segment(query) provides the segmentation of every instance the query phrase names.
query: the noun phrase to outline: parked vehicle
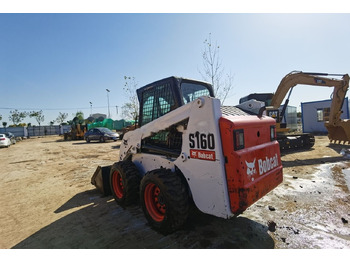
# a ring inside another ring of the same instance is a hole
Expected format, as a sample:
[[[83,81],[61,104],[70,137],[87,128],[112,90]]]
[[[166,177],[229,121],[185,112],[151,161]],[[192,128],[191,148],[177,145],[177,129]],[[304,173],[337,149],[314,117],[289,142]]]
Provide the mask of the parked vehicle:
[[[5,134],[0,134],[0,147],[10,147],[11,143],[11,141],[8,137],[7,138]]]
[[[86,141],[88,143],[93,140],[97,140],[100,142],[105,142],[109,140],[117,141],[119,138],[119,134],[116,133],[107,128],[102,127],[99,127],[91,129],[85,133],[84,137]]]
[[[10,139],[11,143],[12,144],[16,144],[16,139],[13,133],[9,132],[5,133],[5,136]]]

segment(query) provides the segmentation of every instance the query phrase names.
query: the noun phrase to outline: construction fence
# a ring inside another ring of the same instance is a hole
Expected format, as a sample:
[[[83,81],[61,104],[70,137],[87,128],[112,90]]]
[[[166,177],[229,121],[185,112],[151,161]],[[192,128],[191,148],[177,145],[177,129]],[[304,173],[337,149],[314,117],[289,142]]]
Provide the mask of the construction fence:
[[[0,133],[5,133],[9,132],[13,133],[15,137],[30,137],[37,136],[58,135],[63,135],[64,133],[69,131],[71,127],[70,125],[50,125],[46,126],[39,126],[19,127],[8,127],[4,128],[4,127],[0,128]]]
[[[58,135],[62,135],[65,133],[70,131],[71,127],[70,125],[48,125],[44,126],[36,126],[14,127],[8,127],[4,128],[4,127],[0,128],[0,133],[2,134],[8,132],[12,133],[17,137],[32,137],[37,136]],[[88,124],[88,131],[92,128],[99,127],[106,127],[112,130],[121,130],[125,127],[132,125],[136,122],[134,121],[118,120],[114,121],[111,119],[104,119],[103,121],[95,122],[91,124]]]

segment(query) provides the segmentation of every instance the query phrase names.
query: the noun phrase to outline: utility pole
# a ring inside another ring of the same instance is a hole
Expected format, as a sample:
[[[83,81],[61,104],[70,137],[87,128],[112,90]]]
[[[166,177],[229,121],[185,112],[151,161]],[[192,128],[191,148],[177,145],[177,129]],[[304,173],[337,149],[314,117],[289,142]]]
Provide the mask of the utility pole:
[[[108,89],[106,89],[107,93],[108,109],[108,118],[110,118],[110,114],[109,103],[109,94],[110,90]]]

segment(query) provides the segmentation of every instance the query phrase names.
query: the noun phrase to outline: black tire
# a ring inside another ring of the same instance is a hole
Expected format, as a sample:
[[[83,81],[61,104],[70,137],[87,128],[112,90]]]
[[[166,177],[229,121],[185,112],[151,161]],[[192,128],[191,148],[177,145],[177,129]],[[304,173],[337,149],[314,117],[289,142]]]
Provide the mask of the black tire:
[[[139,192],[140,182],[141,178],[140,177],[139,172],[134,163],[128,160],[124,161],[117,162],[111,167],[110,176],[110,186],[112,194],[115,200],[120,206],[125,207],[139,202]]]
[[[142,208],[146,218],[152,228],[163,234],[168,234],[177,230],[183,226],[188,218],[189,210],[189,195],[187,187],[180,176],[168,169],[158,169],[148,172],[142,179],[140,187],[140,196]]]
[[[89,143],[90,143],[90,140],[87,136],[86,138],[86,142]]]
[[[102,144],[103,143],[105,142],[105,139],[102,135],[99,140]]]

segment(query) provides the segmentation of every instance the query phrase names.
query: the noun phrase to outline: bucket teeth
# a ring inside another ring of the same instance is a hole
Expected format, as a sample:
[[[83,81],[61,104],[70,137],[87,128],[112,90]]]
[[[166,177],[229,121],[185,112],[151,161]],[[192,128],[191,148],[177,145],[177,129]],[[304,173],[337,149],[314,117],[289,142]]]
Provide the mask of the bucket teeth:
[[[328,131],[328,136],[330,140],[331,143],[340,144],[350,144],[350,121],[345,121],[347,120],[339,122],[337,125],[333,125],[327,124],[326,127]]]

